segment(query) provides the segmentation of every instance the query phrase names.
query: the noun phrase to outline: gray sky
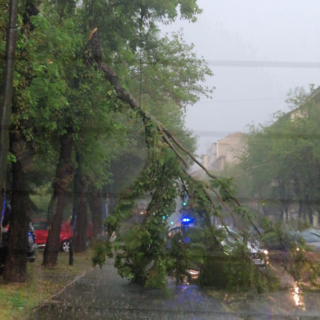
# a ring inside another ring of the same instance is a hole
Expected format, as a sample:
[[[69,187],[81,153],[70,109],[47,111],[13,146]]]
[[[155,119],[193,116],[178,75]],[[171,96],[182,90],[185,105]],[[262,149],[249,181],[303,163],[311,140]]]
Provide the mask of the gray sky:
[[[162,31],[171,33],[183,28],[186,42],[195,44],[195,49],[198,54],[208,60],[292,61],[309,62],[320,62],[320,23],[319,19],[320,5],[320,0],[197,0],[200,6],[204,11],[195,24],[180,20],[169,26],[162,27]],[[207,80],[207,85],[216,87],[212,102],[208,103],[206,98],[202,98],[200,102],[188,108],[186,118],[187,126],[196,131],[212,133],[211,137],[202,136],[199,140],[198,154],[205,152],[209,144],[217,140],[230,132],[245,131],[247,124],[268,123],[273,113],[279,110],[285,111],[289,110],[285,103],[285,99],[289,91],[297,87],[303,87],[308,88],[309,84],[320,85],[320,69],[259,68],[231,67],[221,67],[211,66],[215,76]],[[248,101],[233,101],[235,100],[250,100]]]

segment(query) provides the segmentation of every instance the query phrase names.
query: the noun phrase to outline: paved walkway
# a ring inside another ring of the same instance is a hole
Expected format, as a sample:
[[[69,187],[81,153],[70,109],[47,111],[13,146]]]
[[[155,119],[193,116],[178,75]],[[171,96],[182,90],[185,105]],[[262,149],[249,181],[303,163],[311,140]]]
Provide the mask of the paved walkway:
[[[66,320],[81,319],[92,320],[90,319],[139,320],[145,319],[150,320],[156,319],[167,320],[193,320],[197,319],[202,320],[212,319],[237,320],[243,319],[248,320],[296,319],[320,319],[320,295],[316,294],[303,298],[308,301],[303,301],[304,307],[296,308],[293,292],[278,292],[271,296],[265,295],[253,295],[251,299],[230,299],[222,300],[219,295],[213,297],[210,291],[205,291],[194,285],[176,286],[173,280],[168,282],[168,288],[166,292],[158,290],[146,290],[121,278],[114,267],[113,261],[109,260],[102,270],[98,268],[91,271],[33,314],[29,319],[40,320],[56,320],[61,319]]]

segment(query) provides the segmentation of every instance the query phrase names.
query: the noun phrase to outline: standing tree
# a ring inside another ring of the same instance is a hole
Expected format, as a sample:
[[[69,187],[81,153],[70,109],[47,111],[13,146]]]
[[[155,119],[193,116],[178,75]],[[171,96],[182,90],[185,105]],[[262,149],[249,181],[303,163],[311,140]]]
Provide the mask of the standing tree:
[[[307,219],[313,225],[313,215],[319,200],[319,175],[320,169],[318,161],[319,149],[318,144],[315,138],[318,134],[319,104],[312,96],[299,92],[288,101],[292,103],[292,111],[288,114],[279,113],[274,116],[273,124],[267,127],[253,128],[248,138],[248,146],[242,161],[243,168],[251,177],[253,196],[261,199],[265,213],[268,214],[268,208],[281,219],[290,220],[289,207],[295,208],[299,218]]]

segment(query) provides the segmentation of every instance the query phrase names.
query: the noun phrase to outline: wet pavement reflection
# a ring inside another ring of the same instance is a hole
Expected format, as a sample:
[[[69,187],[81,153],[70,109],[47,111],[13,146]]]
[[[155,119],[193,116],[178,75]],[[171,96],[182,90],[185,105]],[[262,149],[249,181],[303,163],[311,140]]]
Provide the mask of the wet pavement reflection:
[[[227,295],[210,290],[204,290],[195,285],[176,285],[173,279],[168,279],[167,291],[155,290],[146,290],[121,278],[113,266],[113,261],[109,260],[102,270],[97,268],[91,271],[49,302],[34,312],[29,319],[40,320],[98,319],[146,319],[201,320],[213,319],[236,320],[244,319],[251,320],[293,319],[297,320],[306,319],[320,319],[319,293],[302,293],[296,283],[293,289],[270,294],[259,295],[251,293],[239,295],[231,294]]]
[[[295,304],[296,307],[301,307],[299,308],[305,309],[305,307],[303,299],[303,295],[301,290],[297,282],[295,282],[295,283],[292,290],[293,290],[293,297]]]

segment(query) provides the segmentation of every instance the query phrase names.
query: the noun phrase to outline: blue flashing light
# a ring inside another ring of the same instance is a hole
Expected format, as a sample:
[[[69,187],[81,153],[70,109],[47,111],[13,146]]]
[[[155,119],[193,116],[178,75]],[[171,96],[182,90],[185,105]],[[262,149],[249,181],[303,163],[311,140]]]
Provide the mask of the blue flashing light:
[[[193,221],[193,219],[189,218],[184,218],[183,217],[182,222],[187,223],[189,223]]]
[[[190,238],[186,237],[183,241],[186,243],[190,243],[191,242]]]

